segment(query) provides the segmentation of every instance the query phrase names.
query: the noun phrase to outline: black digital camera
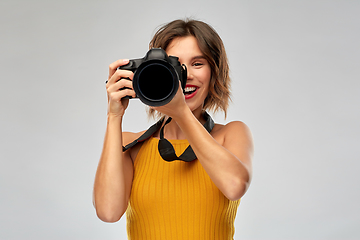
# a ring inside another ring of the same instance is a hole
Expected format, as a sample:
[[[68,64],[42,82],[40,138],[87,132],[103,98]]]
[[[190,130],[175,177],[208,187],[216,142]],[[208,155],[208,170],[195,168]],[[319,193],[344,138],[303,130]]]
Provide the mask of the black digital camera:
[[[133,88],[136,94],[136,97],[140,99],[144,104],[151,106],[161,106],[170,102],[175,95],[178,89],[180,80],[183,91],[185,88],[187,77],[187,70],[185,65],[181,65],[176,56],[168,56],[164,50],[160,48],[153,48],[148,51],[144,58],[130,60],[128,64],[120,67],[117,69],[129,70],[134,72],[133,83]],[[128,96],[124,98],[132,98]]]

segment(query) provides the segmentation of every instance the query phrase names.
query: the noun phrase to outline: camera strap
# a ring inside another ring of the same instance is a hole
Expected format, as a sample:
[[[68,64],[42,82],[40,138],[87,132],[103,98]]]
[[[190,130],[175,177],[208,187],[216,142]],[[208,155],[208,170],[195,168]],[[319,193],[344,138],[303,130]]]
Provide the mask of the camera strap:
[[[123,152],[134,146],[138,143],[142,142],[151,137],[154,133],[160,129],[160,139],[158,145],[158,149],[161,156],[164,160],[170,162],[176,160],[181,160],[186,162],[190,162],[198,158],[195,154],[190,145],[186,149],[180,156],[176,155],[173,145],[164,137],[164,128],[167,124],[171,122],[172,118],[168,118],[163,127],[161,127],[163,123],[164,118],[153,125],[143,134],[140,137],[124,147],[123,148]],[[208,113],[204,112],[204,117],[206,121],[204,125],[203,125],[206,130],[210,133],[214,126],[214,121]]]

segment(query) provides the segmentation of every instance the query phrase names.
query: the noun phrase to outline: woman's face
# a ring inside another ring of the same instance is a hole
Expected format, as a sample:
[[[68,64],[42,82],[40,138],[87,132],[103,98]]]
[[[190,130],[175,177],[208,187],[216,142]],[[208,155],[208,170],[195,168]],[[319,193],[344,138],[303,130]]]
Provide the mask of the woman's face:
[[[199,47],[196,38],[192,36],[184,37],[175,38],[167,47],[166,51],[169,56],[174,56],[179,57],[180,64],[185,64],[187,68],[187,80],[185,90],[185,100],[191,111],[195,111],[195,110],[203,107],[204,101],[208,94],[209,90],[209,86],[211,75],[211,69],[209,64]]]

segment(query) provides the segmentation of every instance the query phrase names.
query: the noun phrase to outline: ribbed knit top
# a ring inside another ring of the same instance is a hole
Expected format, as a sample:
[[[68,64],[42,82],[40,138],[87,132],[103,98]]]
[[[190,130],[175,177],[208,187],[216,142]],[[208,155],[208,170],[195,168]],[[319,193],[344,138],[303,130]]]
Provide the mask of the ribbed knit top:
[[[170,240],[202,240],[224,240],[233,239],[234,231],[234,222],[240,201],[231,201],[226,198],[214,184],[197,159],[191,162],[176,161],[170,162],[164,161],[159,154],[158,149],[158,139],[152,138],[144,142],[134,162],[134,174],[132,187],[129,204],[126,214],[127,220],[128,240]],[[173,145],[178,156],[184,151],[189,144],[187,140],[169,140]]]

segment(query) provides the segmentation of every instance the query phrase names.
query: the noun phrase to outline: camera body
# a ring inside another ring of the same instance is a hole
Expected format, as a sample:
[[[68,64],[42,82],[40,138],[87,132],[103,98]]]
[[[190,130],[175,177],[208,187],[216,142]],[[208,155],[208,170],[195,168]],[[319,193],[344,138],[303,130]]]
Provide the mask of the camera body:
[[[187,77],[187,70],[185,65],[181,65],[176,56],[168,56],[164,50],[160,48],[153,48],[148,51],[144,58],[130,60],[128,64],[120,67],[117,69],[129,70],[134,72],[133,83],[133,88],[136,94],[136,97],[140,99],[144,104],[151,106],[161,106],[170,102],[177,92],[179,85],[179,79],[183,90],[185,89]],[[125,98],[131,98],[130,96]]]

